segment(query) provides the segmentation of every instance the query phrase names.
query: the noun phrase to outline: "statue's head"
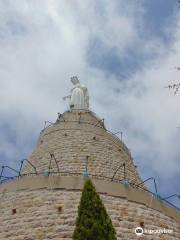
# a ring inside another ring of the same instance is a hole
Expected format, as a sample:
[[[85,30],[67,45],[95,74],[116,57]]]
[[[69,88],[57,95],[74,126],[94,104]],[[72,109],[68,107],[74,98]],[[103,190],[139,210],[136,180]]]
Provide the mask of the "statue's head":
[[[75,85],[81,82],[79,81],[77,76],[73,76],[72,78],[71,76],[71,82]]]

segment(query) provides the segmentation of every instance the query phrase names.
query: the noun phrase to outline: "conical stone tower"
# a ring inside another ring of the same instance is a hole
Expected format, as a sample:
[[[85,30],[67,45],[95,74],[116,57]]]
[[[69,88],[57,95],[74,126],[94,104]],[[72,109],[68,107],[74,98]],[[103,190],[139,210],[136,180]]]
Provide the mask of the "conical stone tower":
[[[114,226],[117,234],[117,239],[137,239],[135,232],[136,227],[140,227],[151,230],[166,229],[173,231],[165,234],[149,234],[144,232],[141,239],[180,239],[180,231],[179,227],[180,217],[180,213],[174,208],[166,204],[157,197],[149,193],[143,186],[142,181],[133,162],[130,152],[124,143],[118,138],[107,130],[102,119],[101,119],[93,112],[89,110],[89,98],[87,88],[80,84],[79,80],[75,76],[71,80],[74,85],[70,95],[63,99],[69,98],[70,109],[62,114],[59,114],[58,118],[54,124],[44,129],[40,134],[36,148],[26,162],[26,165],[22,167],[18,177],[13,180],[0,185],[0,239],[21,240],[43,240],[52,239],[56,240],[65,239],[72,239],[78,207],[85,179],[89,177],[93,182],[102,199]]]

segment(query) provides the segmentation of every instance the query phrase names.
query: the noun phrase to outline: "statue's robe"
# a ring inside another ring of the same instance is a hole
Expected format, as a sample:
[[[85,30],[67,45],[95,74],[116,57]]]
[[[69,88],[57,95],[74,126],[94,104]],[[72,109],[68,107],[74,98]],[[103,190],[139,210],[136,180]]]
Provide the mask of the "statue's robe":
[[[85,101],[85,97],[83,89],[80,84],[77,84],[72,90],[70,102],[70,108],[73,109],[83,109],[87,108]]]

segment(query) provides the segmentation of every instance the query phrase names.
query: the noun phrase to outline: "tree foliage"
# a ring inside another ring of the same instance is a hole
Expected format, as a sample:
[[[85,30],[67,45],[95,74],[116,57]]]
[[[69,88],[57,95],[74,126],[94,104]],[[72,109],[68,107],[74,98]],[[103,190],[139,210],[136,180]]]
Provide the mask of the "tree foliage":
[[[105,208],[97,192],[96,191],[94,186],[90,180],[87,180],[85,184],[83,189],[79,207],[78,210],[78,216],[76,220],[76,225],[73,236],[73,240],[117,240],[115,231],[110,218],[107,213]]]

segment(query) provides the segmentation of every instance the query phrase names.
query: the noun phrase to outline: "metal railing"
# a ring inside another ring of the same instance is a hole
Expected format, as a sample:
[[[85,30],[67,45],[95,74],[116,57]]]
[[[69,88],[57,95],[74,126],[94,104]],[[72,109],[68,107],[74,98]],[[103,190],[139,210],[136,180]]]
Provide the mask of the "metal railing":
[[[174,208],[178,211],[180,211],[180,208],[175,205],[166,199],[176,196],[180,199],[180,196],[176,194],[174,194],[168,197],[164,198],[160,197],[160,195],[158,195],[157,186],[154,178],[149,178],[146,180],[138,184],[133,182],[131,182],[131,180],[127,178],[121,178],[123,179],[109,177],[101,175],[100,175],[88,173],[87,174],[86,176],[98,179],[106,180],[109,182],[114,182],[124,184],[125,186],[129,186],[128,185],[136,189],[139,189],[149,193],[159,200],[165,203]],[[28,177],[28,176],[32,177],[37,176],[46,176],[44,177],[53,176],[84,176],[82,172],[62,171],[49,171],[45,172],[35,172],[24,174],[19,175],[11,177],[4,177],[4,179],[1,179],[0,184],[4,184],[14,180],[19,180],[23,178],[24,177]],[[153,181],[155,185],[155,193],[141,186],[141,184],[142,184],[149,180],[153,180]]]

